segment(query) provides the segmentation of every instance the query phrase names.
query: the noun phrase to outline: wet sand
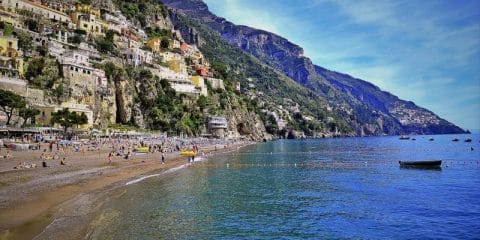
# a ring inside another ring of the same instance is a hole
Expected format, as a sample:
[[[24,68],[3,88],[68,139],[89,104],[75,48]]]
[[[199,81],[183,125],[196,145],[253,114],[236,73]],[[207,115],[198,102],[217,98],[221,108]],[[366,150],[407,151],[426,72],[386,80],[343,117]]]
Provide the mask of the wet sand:
[[[8,159],[0,159],[0,239],[71,239],[88,238],[93,225],[102,223],[97,221],[92,223],[94,213],[107,199],[122,193],[125,183],[139,177],[148,175],[153,172],[157,173],[180,166],[186,163],[186,157],[180,157],[178,152],[166,154],[166,164],[161,164],[161,153],[136,155],[130,160],[125,160],[120,157],[113,157],[113,164],[108,164],[108,149],[102,149],[97,151],[77,152],[66,151],[67,165],[60,165],[60,159],[54,160],[47,160],[48,168],[42,168],[40,157],[41,151],[12,151],[13,157]],[[219,146],[219,151],[214,152],[215,146],[207,146],[200,150],[210,155],[234,150],[241,146],[252,143],[239,143],[225,148]],[[20,162],[35,163],[38,168],[16,170],[12,169]]]

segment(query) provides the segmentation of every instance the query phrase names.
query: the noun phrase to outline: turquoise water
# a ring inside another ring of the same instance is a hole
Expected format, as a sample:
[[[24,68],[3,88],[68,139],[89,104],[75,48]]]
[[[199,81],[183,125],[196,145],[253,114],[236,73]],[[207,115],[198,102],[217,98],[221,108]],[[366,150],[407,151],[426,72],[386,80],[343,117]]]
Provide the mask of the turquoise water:
[[[275,141],[248,146],[233,154],[218,157],[172,173],[160,175],[126,187],[125,193],[107,203],[101,212],[102,220],[91,237],[96,239],[332,239],[480,239],[480,135],[471,135],[472,143],[463,142],[464,136],[459,135],[460,142],[451,142],[452,136],[434,136],[435,142],[428,141],[428,136],[418,136],[416,141],[402,141],[395,137],[386,137]],[[398,160],[421,160],[442,159],[445,163],[440,170],[399,169]]]

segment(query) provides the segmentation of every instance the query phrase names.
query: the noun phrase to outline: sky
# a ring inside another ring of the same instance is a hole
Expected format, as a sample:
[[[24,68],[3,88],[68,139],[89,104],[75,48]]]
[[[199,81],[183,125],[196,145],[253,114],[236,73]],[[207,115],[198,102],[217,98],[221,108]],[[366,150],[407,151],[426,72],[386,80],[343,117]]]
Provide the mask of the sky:
[[[447,120],[465,129],[480,129],[480,1],[446,0],[419,1],[415,0],[351,0],[347,1],[335,0],[205,0],[211,12],[236,24],[249,26],[275,33],[304,48],[305,54],[317,65],[347,74],[374,83],[382,89],[430,110]]]

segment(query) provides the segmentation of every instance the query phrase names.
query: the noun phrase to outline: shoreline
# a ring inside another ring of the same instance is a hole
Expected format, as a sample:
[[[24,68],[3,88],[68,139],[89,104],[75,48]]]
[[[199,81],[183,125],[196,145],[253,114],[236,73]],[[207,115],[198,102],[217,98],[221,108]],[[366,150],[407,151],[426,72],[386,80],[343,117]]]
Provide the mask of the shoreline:
[[[112,165],[108,165],[106,160],[99,156],[105,156],[107,151],[100,151],[85,154],[73,154],[70,165],[60,167],[28,169],[24,170],[10,170],[3,165],[13,165],[9,159],[10,164],[4,163],[0,164],[0,191],[1,195],[0,204],[0,239],[50,239],[54,237],[60,239],[74,239],[83,238],[88,235],[88,230],[90,226],[91,214],[109,198],[118,193],[119,189],[126,187],[126,183],[154,174],[162,175],[168,174],[170,170],[185,165],[186,157],[179,156],[178,152],[165,154],[166,164],[160,164],[161,153],[137,155],[133,160],[116,160]],[[239,142],[214,152],[215,144],[205,146],[201,149],[208,157],[221,155],[258,142]],[[22,159],[27,159],[30,154],[19,152],[13,152]],[[84,161],[79,166],[75,166],[75,161]]]

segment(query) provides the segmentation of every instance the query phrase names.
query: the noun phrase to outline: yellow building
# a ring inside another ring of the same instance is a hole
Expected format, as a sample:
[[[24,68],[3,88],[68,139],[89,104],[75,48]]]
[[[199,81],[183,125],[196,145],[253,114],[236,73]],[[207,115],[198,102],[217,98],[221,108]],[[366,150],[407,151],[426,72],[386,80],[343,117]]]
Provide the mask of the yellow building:
[[[199,76],[192,76],[191,79],[196,88],[200,89],[200,94],[204,96],[207,96],[208,94],[207,86],[205,85],[205,81],[203,77]]]
[[[24,70],[23,63],[23,59],[22,52],[18,50],[18,40],[10,36],[0,36],[0,72],[2,76],[15,78],[19,78],[23,77]]]
[[[150,39],[147,43],[147,45],[154,53],[159,52],[160,52],[161,48],[161,39],[159,38],[154,38]]]
[[[72,20],[76,25],[77,29],[80,29],[85,31],[89,34],[97,36],[100,35],[104,36],[103,35],[105,34],[106,24],[102,21],[97,18],[96,15],[90,14],[86,14],[79,12],[75,12],[71,14]]]
[[[38,106],[32,106],[37,109],[40,110],[40,114],[35,117],[35,122],[43,126],[51,126],[52,113],[56,112],[64,108],[68,108],[72,112],[79,114],[83,113],[87,116],[88,120],[87,124],[82,125],[78,126],[80,130],[81,129],[85,129],[89,128],[93,126],[93,112],[85,105],[73,104],[67,102],[60,105],[56,105],[44,106],[46,105]],[[61,127],[56,124],[52,127]]]
[[[48,19],[61,22],[67,23],[71,22],[70,17],[64,13],[54,9],[48,7],[44,5],[42,5],[41,1],[37,0],[33,1],[25,0],[2,0],[0,3],[3,7],[7,9],[7,11],[12,12],[15,10],[23,10],[30,11],[34,13],[42,16]]]
[[[76,7],[77,12],[81,12],[82,13],[95,15],[98,18],[100,18],[101,14],[101,11],[98,9],[96,9],[89,5],[81,4],[77,4]]]

